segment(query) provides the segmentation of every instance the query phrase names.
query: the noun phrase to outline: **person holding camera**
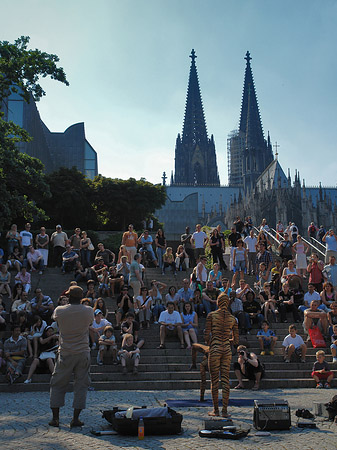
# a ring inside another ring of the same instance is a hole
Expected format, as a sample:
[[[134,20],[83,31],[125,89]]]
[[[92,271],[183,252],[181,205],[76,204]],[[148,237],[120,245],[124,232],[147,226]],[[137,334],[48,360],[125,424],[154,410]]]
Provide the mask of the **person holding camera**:
[[[235,374],[238,380],[238,384],[234,389],[244,389],[243,378],[247,378],[255,382],[252,390],[258,390],[260,381],[264,374],[264,370],[263,366],[254,353],[249,353],[247,349],[244,345],[240,345],[237,349],[238,355],[238,361],[234,363],[234,368]]]
[[[135,307],[134,301],[132,296],[129,293],[128,286],[124,285],[118,298],[117,299],[116,323],[116,327],[119,328],[121,324],[122,319],[124,316],[125,318],[127,313],[134,313]]]

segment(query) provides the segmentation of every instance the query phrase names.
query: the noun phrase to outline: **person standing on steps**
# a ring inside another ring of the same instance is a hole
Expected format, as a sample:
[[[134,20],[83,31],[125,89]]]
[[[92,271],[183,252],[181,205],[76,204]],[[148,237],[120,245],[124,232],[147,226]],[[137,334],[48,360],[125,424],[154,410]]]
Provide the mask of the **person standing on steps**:
[[[229,380],[229,373],[232,356],[231,344],[238,345],[239,339],[238,325],[235,317],[230,314],[229,309],[229,297],[223,293],[217,299],[218,310],[209,313],[206,320],[205,335],[205,343],[210,346],[209,357],[209,368],[211,380],[211,389],[213,405],[213,411],[209,412],[209,416],[219,416],[218,390],[219,384],[219,376],[221,376],[222,394],[222,417],[229,417],[227,411],[230,387]]]
[[[123,234],[122,241],[122,245],[125,245],[128,252],[130,256],[130,262],[132,263],[137,252],[138,236],[136,232],[135,233],[134,228],[132,224],[131,223],[128,227],[128,231],[124,232]]]
[[[83,290],[78,286],[71,286],[65,294],[69,297],[69,304],[62,306],[58,306],[53,313],[53,319],[57,322],[59,329],[59,348],[55,366],[50,383],[50,406],[53,415],[52,419],[49,423],[50,426],[59,427],[59,411],[60,407],[64,406],[64,400],[68,385],[72,375],[74,372],[74,383],[73,418],[70,424],[71,427],[79,427],[84,425],[79,419],[80,412],[86,407],[86,399],[88,388],[90,384],[90,372],[89,326],[94,322],[94,316],[93,309],[80,303],[83,296]]]
[[[192,269],[195,265],[194,250],[193,246],[191,242],[192,235],[190,232],[190,228],[186,226],[185,233],[181,235],[181,244],[183,245],[184,249],[187,254],[189,258],[189,265]]]
[[[190,241],[194,248],[195,255],[194,256],[197,263],[199,262],[199,259],[201,259],[201,255],[204,255],[206,246],[209,240],[206,233],[201,229],[201,224],[197,224],[196,226],[196,230],[193,234]]]

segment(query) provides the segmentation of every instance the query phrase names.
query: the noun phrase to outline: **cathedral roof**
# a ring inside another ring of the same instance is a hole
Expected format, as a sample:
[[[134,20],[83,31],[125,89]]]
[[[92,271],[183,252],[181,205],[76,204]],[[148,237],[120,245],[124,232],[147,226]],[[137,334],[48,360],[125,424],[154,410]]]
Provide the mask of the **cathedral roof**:
[[[206,123],[204,115],[203,107],[200,89],[197,71],[195,60],[197,57],[193,48],[190,55],[191,61],[188,88],[186,101],[184,121],[182,137],[182,143],[192,143],[194,144],[207,142],[208,139]]]
[[[242,100],[240,122],[239,131],[245,135],[246,143],[245,142],[247,148],[259,148],[264,145],[264,138],[259,109],[257,99],[254,82],[250,61],[252,59],[248,50],[245,57],[247,62],[246,64],[244,86]]]
[[[276,189],[279,187],[283,188],[288,186],[288,180],[280,164],[279,163],[276,157],[267,167],[259,177],[256,182],[256,185],[259,191],[261,192],[266,189]]]

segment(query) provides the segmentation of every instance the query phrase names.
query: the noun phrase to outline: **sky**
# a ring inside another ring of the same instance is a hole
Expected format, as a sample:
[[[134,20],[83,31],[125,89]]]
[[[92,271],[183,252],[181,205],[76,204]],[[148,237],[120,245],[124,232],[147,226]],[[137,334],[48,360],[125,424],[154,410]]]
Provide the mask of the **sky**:
[[[143,178],[159,184],[164,170],[169,178],[174,166],[175,139],[182,130],[190,64],[190,52],[194,47],[208,133],[214,135],[221,185],[228,183],[227,154],[227,136],[239,123],[245,64],[244,55],[249,49],[252,59],[251,63],[265,136],[270,132],[272,144],[278,143],[279,161],[285,172],[290,168],[292,176],[297,168],[308,187],[321,183],[326,186],[337,186],[336,138],[337,62],[336,53],[337,31],[337,2],[333,0],[126,0],[59,0],[53,3],[42,0],[2,0],[0,39],[12,42],[21,35],[30,36],[30,47],[58,55],[70,83],[69,87],[45,78],[41,83],[48,94],[37,105],[42,119],[51,131],[61,132],[74,123],[84,122],[87,139],[97,152],[99,173],[112,178]]]

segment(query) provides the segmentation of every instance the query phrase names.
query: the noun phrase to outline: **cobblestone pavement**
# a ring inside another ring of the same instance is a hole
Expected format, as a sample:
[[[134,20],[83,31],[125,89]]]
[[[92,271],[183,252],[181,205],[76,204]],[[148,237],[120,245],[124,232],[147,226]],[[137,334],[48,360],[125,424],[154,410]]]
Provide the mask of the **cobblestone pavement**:
[[[318,430],[296,428],[295,410],[299,408],[312,409],[313,401],[326,402],[337,392],[330,390],[317,391],[313,389],[256,391],[231,392],[231,398],[287,399],[291,407],[293,428],[289,431],[272,431],[269,437],[257,437],[253,427],[248,437],[240,441],[234,441],[200,438],[197,433],[203,426],[209,407],[176,409],[184,415],[183,425],[184,431],[182,435],[170,437],[147,437],[141,442],[137,437],[109,436],[97,437],[91,434],[91,429],[99,430],[109,429],[109,425],[101,416],[100,410],[112,409],[113,406],[162,406],[167,399],[198,399],[199,391],[129,391],[88,391],[87,409],[80,415],[85,424],[82,429],[70,430],[72,393],[67,394],[66,406],[61,411],[60,429],[56,429],[48,426],[50,415],[48,393],[1,393],[0,414],[0,436],[1,448],[11,450],[39,450],[118,449],[196,449],[202,446],[205,449],[216,449],[220,447],[228,449],[253,450],[265,449],[272,450],[337,450],[337,426],[320,418],[316,419]],[[232,418],[236,425],[252,426],[252,407],[230,407]]]

